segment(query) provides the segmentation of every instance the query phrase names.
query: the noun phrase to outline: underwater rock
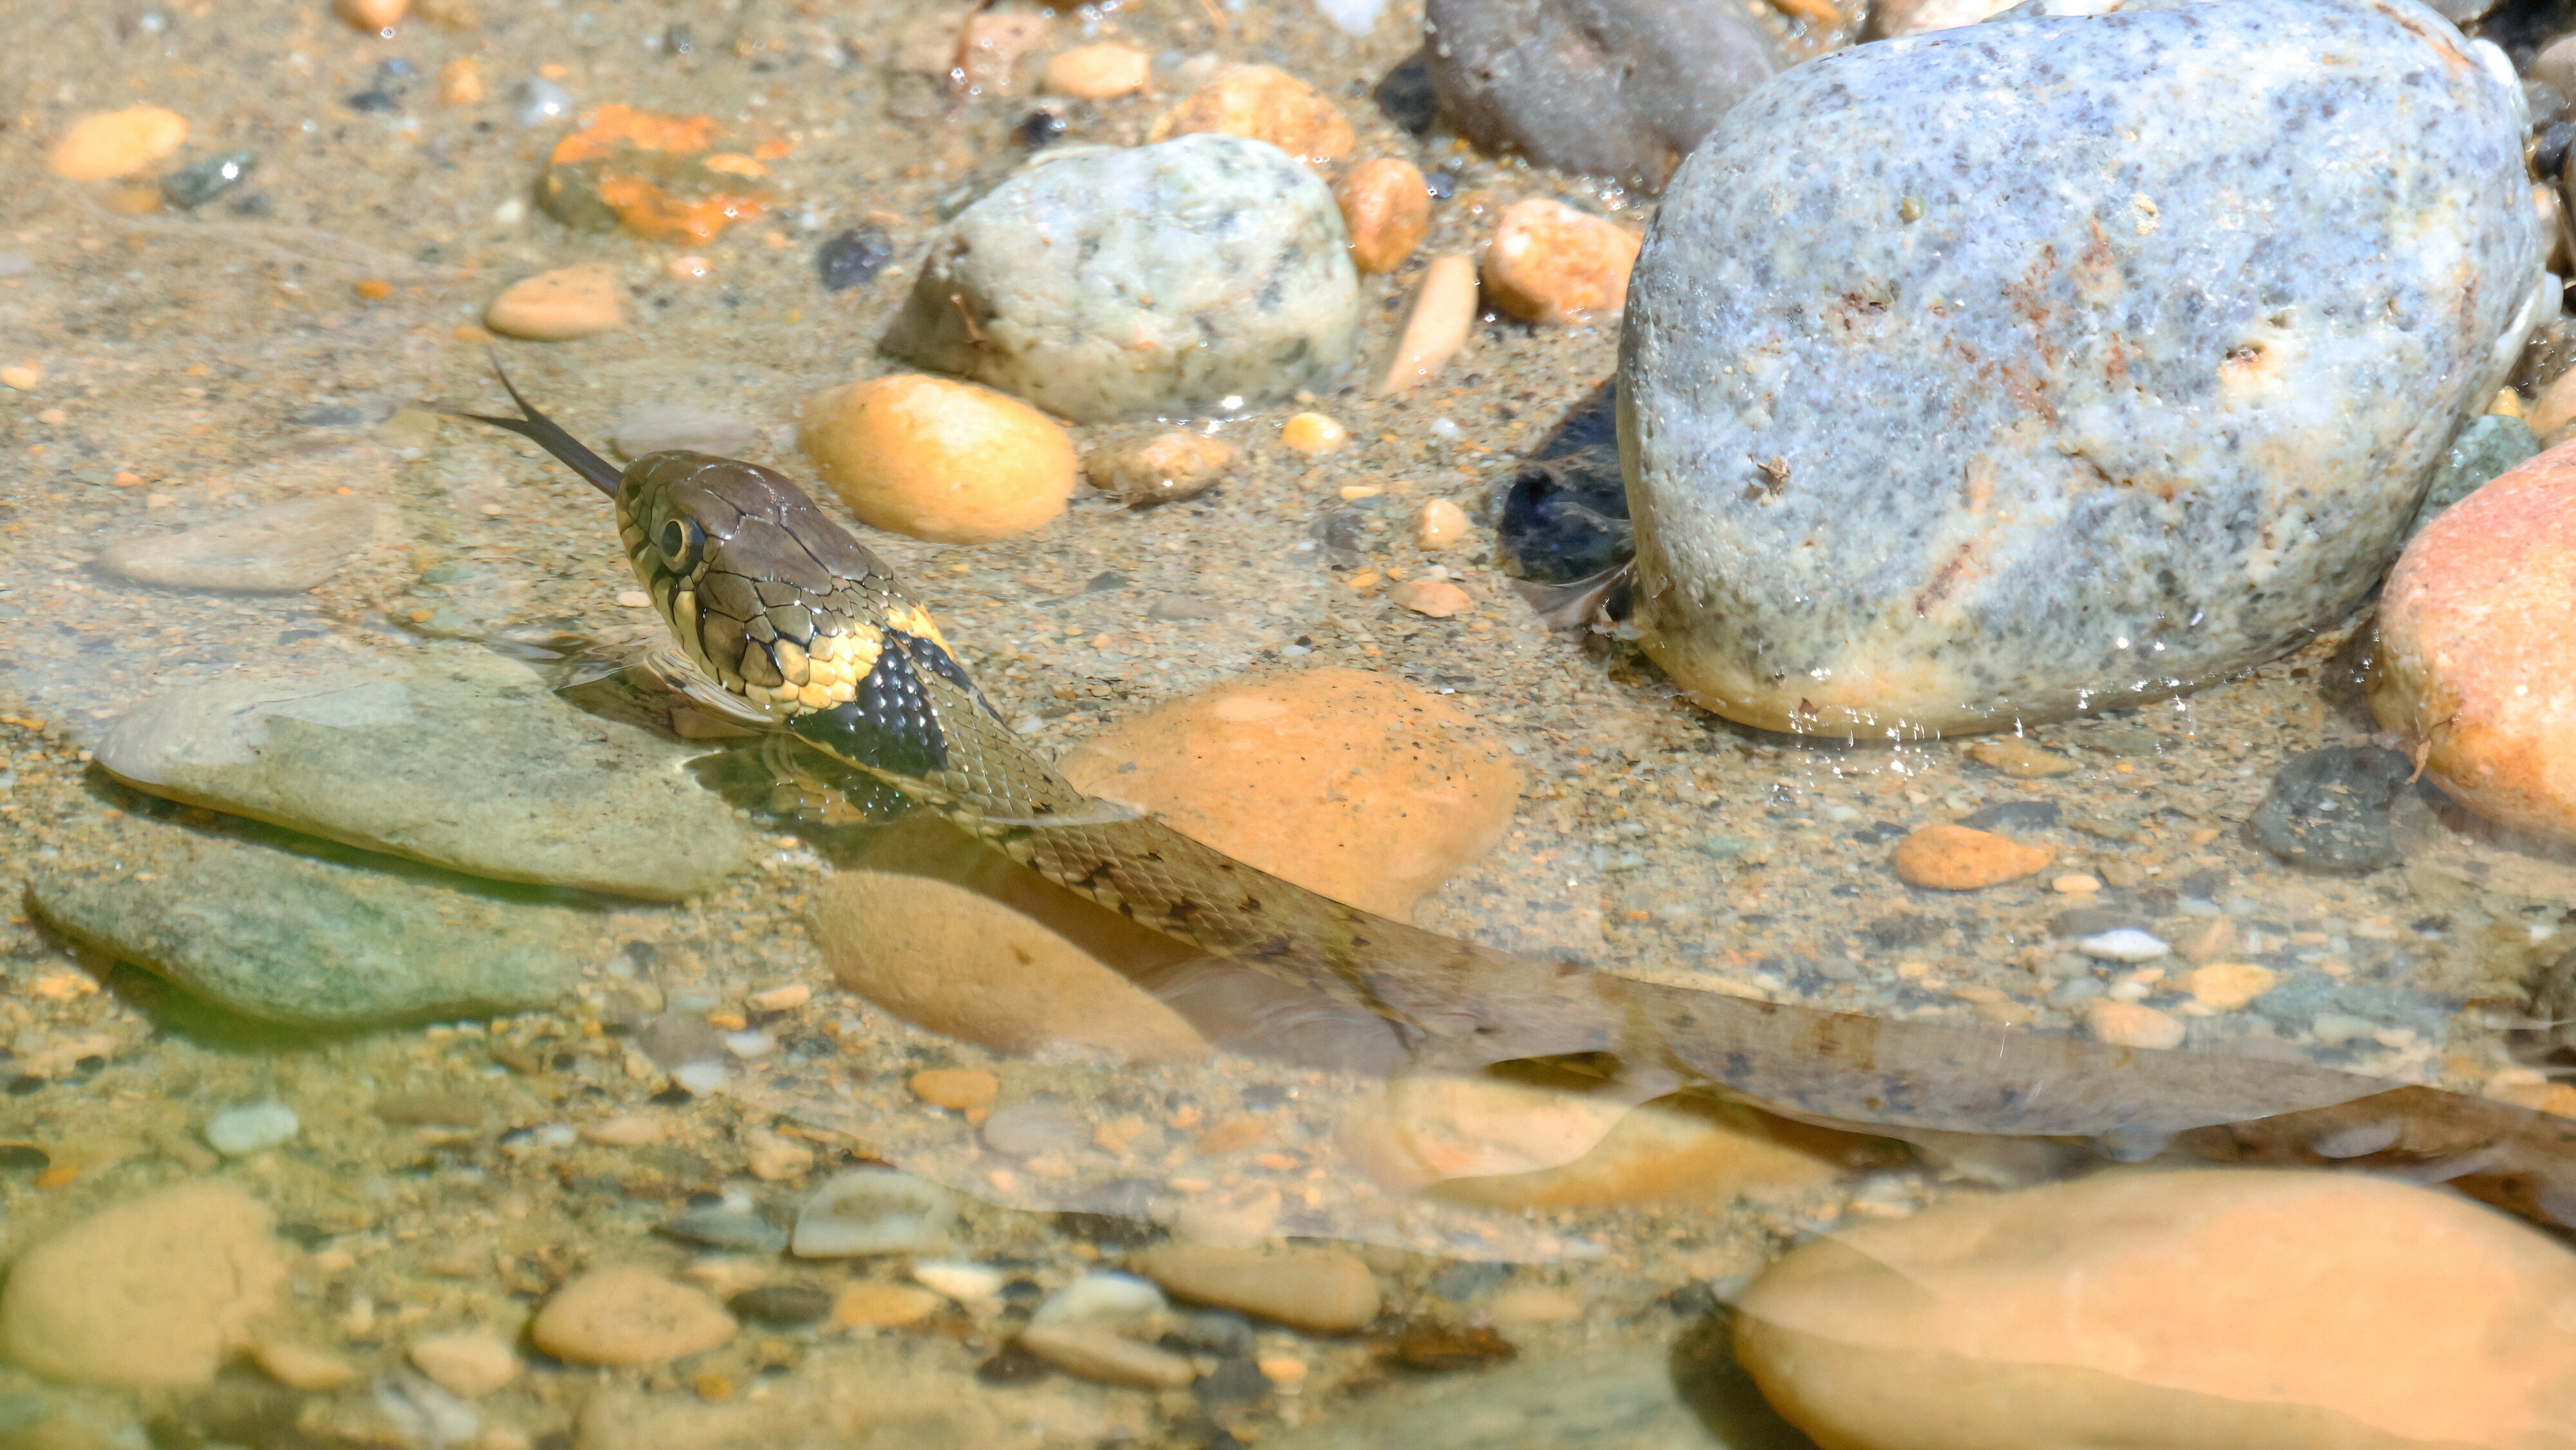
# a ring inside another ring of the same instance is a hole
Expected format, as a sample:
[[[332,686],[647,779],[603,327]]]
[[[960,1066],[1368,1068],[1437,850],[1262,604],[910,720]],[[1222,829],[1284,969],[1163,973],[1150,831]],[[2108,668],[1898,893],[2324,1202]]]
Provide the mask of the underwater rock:
[[[2494,396],[2542,304],[2542,236],[2527,196],[2516,96],[2455,33],[2394,0],[2251,0],[2215,7],[2170,0],[2041,0],[1984,25],[1847,49],[1782,73],[1726,115],[1678,173],[1637,266],[1622,349],[1622,435],[1639,529],[1635,621],[1649,654],[1704,707],[1763,729],[1907,736],[2005,727],[2171,694],[2273,656],[2359,601],[2389,561],[2460,420]]]

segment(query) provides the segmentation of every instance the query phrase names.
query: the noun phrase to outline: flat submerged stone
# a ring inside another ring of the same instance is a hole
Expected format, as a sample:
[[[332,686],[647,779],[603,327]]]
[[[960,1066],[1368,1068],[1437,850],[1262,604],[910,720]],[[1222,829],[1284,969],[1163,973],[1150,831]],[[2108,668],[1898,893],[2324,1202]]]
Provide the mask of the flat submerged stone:
[[[693,751],[631,727],[585,715],[556,699],[530,671],[475,646],[432,649],[410,673],[317,681],[251,681],[191,687],[151,697],[122,719],[96,749],[98,762],[117,778],[149,793],[480,876],[657,899],[680,899],[705,891],[747,864],[755,842],[747,826],[681,769]]]
[[[2129,0],[2065,16],[2039,0],[1982,26],[1849,49],[1783,72],[1725,115],[1677,175],[1638,263],[1623,343],[1621,444],[1638,527],[1637,621],[1649,653],[1704,707],[1766,729],[1900,736],[2002,727],[2168,695],[2268,658],[2357,603],[2388,563],[2460,421],[2491,397],[2543,305],[2540,230],[2528,200],[2514,95],[2448,25],[2396,0]]]

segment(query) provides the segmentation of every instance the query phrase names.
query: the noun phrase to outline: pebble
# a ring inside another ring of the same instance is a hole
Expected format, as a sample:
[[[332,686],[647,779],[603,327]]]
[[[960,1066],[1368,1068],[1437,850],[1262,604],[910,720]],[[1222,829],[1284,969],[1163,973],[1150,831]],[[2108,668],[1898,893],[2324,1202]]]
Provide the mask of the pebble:
[[[803,1176],[813,1168],[816,1156],[809,1147],[764,1131],[751,1133],[746,1140],[745,1167],[752,1176],[764,1182],[782,1182]]]
[[[1226,68],[1156,119],[1147,137],[1157,144],[1178,137],[1212,133],[1264,142],[1309,165],[1329,165],[1349,155],[1356,143],[1355,131],[1336,107],[1305,82],[1271,66],[1237,65]]]
[[[921,1321],[939,1309],[944,1301],[940,1295],[927,1289],[901,1285],[862,1282],[847,1285],[835,1296],[827,1323],[831,1329],[877,1328],[898,1328]]]
[[[894,258],[893,242],[881,227],[873,222],[842,231],[826,242],[816,255],[820,283],[827,293],[836,293],[871,282]]]
[[[2106,998],[2092,1001],[2085,1007],[2085,1024],[2094,1039],[2116,1046],[2165,1050],[2181,1047],[2186,1029],[2180,1020],[2160,1010],[2137,1003]]]
[[[738,1319],[784,1328],[795,1328],[822,1322],[833,1313],[836,1302],[834,1295],[821,1289],[803,1285],[767,1285],[739,1292],[730,1299],[727,1307]]]
[[[149,1390],[205,1386],[229,1356],[249,1347],[252,1323],[274,1310],[289,1273],[266,1208],[232,1184],[203,1180],[182,1183],[96,1212],[19,1252],[0,1295],[0,1356],[47,1378],[74,1383]]]
[[[579,1134],[583,1141],[603,1146],[628,1148],[652,1146],[663,1142],[666,1136],[665,1126],[659,1118],[642,1114],[622,1114],[602,1119],[583,1128]]]
[[[292,1142],[300,1130],[300,1122],[294,1111],[284,1103],[273,1100],[226,1109],[209,1120],[203,1132],[208,1145],[227,1158],[243,1157]]]
[[[1045,93],[1101,101],[1142,91],[1150,79],[1152,55],[1142,48],[1118,42],[1102,42],[1070,49],[1050,58],[1043,70],[1041,85]]]
[[[2513,93],[2410,10],[2251,0],[2215,8],[2051,15],[2028,5],[1967,34],[1857,46],[1780,74],[1724,116],[1674,177],[1638,263],[1621,348],[1629,488],[1642,524],[1632,622],[1647,653],[1700,706],[1757,729],[1878,737],[2009,729],[2169,695],[2269,659],[2354,608],[2394,549],[2450,439],[2440,423],[2484,408],[2549,304]],[[2321,176],[2289,160],[2305,125],[2438,179],[2398,202],[2376,168]],[[1903,407],[1856,407],[1856,399],[1953,399],[1934,440]],[[2428,290],[2404,260],[2437,234],[2454,278]],[[2345,307],[2355,294],[2418,299],[2364,318]],[[2310,499],[2334,499],[2335,528],[2309,528]],[[2254,213],[2278,219],[2272,242],[2241,230]],[[1992,206],[2018,195],[2061,198],[2043,207]]]
[[[1162,1292],[1151,1282],[1133,1275],[1107,1271],[1085,1274],[1051,1293],[1031,1315],[1030,1326],[1085,1324],[1135,1324],[1165,1313],[1169,1306]]]
[[[1363,276],[1392,272],[1409,259],[1429,230],[1430,219],[1429,195],[1423,175],[1409,160],[1380,156],[1355,166],[1334,185],[1333,193],[1348,232],[1354,265]]]
[[[808,1196],[798,1211],[790,1248],[800,1258],[836,1258],[889,1253],[914,1253],[937,1249],[958,1212],[955,1196],[945,1189],[910,1174],[891,1169],[867,1168],[839,1173]]]
[[[459,56],[442,64],[436,75],[438,98],[443,105],[466,106],[480,104],[486,97],[485,82],[478,57]]]
[[[1281,401],[1303,387],[1336,383],[1354,357],[1361,328],[1358,286],[1338,208],[1324,183],[1269,144],[1228,135],[1194,135],[1134,149],[1054,148],[967,207],[930,244],[918,282],[881,344],[887,355],[996,386],[1076,422],[1207,417]]]
[[[941,543],[984,543],[1033,531],[1061,515],[1077,478],[1075,449],[1064,428],[1033,407],[986,387],[918,375],[900,374],[831,388],[808,398],[800,413],[800,438],[817,471],[864,524]]]
[[[323,1349],[287,1341],[266,1340],[251,1349],[250,1359],[261,1371],[287,1387],[310,1392],[328,1391],[353,1383],[362,1376],[360,1368],[341,1355]]]
[[[1219,439],[1180,431],[1165,431],[1144,439],[1106,443],[1093,449],[1084,459],[1084,471],[1092,486],[1126,504],[1137,507],[1198,497],[1218,482],[1238,457],[1236,449]]]
[[[912,1075],[908,1082],[909,1090],[919,1099],[934,1106],[957,1111],[968,1111],[990,1107],[998,1094],[998,1081],[992,1073],[977,1070],[925,1069]]]
[[[484,324],[496,333],[527,340],[566,341],[596,335],[622,327],[625,318],[614,271],[605,265],[586,264],[546,272],[516,282],[497,295],[485,311]]]
[[[1425,503],[1418,516],[1415,533],[1417,542],[1426,550],[1442,550],[1454,547],[1468,540],[1472,532],[1472,524],[1464,510],[1450,500],[1436,499]]]
[[[761,430],[738,415],[723,409],[691,404],[638,404],[623,409],[611,423],[610,440],[620,454],[630,460],[666,450],[683,449],[720,457],[740,457],[763,442]]]
[[[1610,221],[1546,198],[1528,198],[1504,208],[1483,258],[1481,274],[1487,295],[1504,311],[1528,321],[1546,324],[1580,324],[1616,316],[1623,308],[1640,246],[1639,235]]]
[[[1415,292],[1378,383],[1378,394],[1388,396],[1408,391],[1434,379],[1469,342],[1477,319],[1480,299],[1475,259],[1462,253],[1436,257],[1428,266]]]
[[[1484,1315],[1497,1324],[1524,1326],[1581,1322],[1587,1312],[1582,1297],[1566,1289],[1540,1286],[1529,1286],[1504,1290],[1484,1300],[1480,1307]]]
[[[47,166],[55,175],[76,180],[101,180],[129,176],[174,151],[184,142],[190,128],[186,119],[173,111],[152,105],[137,105],[118,110],[87,114],[76,120],[48,152]]]
[[[2490,821],[2547,837],[2576,840],[2576,677],[2570,666],[2565,602],[2576,595],[2576,466],[2554,450],[2505,473],[2433,521],[2408,547],[2387,580],[2377,615],[2378,653],[2369,676],[2369,703],[2379,723],[2423,755],[2424,775],[2454,799]]]
[[[1508,828],[1522,783],[1506,752],[1449,703],[1386,675],[1329,666],[1268,678],[1246,678],[1171,700],[1092,735],[1066,753],[1058,768],[1085,792],[1135,806],[1229,856],[1340,901],[1402,921],[1421,897],[1490,850]]]
[[[1198,1377],[1190,1358],[1125,1338],[1103,1328],[1079,1323],[1047,1325],[1031,1324],[1015,1340],[1020,1348],[1059,1369],[1094,1382],[1147,1389],[1173,1389],[1187,1387]]]
[[[1895,848],[1894,865],[1897,875],[1909,885],[1942,890],[1974,890],[2028,877],[2047,867],[2055,853],[2047,847],[2024,845],[2008,837],[1960,826],[1935,824],[1918,828],[1908,833]]]
[[[332,9],[344,22],[361,31],[371,34],[379,34],[390,31],[399,25],[409,11],[411,0],[333,0]]]
[[[2053,878],[2050,883],[2051,889],[2062,894],[2089,894],[2101,891],[2103,883],[2098,877],[2082,873],[2071,873]]]
[[[2228,1168],[2106,1171],[2064,1183],[1949,1203],[1900,1221],[1867,1222],[1797,1248],[1755,1280],[1737,1303],[1734,1348],[1771,1403],[1819,1443],[1865,1450],[1918,1450],[1936,1423],[1946,1444],[2013,1450],[2076,1445],[2314,1447],[2423,1443],[2494,1447],[2547,1444],[2576,1393],[2576,1327],[2554,1308],[2576,1300],[2576,1257],[2541,1233],[2455,1193],[2362,1174]]]
[[[2533,400],[2525,422],[2536,437],[2545,440],[2576,421],[2576,381],[2567,373],[2561,373]]]
[[[2479,488],[2541,451],[2540,441],[2521,419],[2491,412],[2471,421],[2455,440],[2434,475],[2407,531],[2410,540],[2437,516]]]
[[[2265,797],[2248,822],[2248,832],[2268,852],[2296,868],[2318,874],[2359,875],[2399,864],[2402,858],[2392,833],[2391,808],[2413,774],[2412,761],[2396,751],[2367,746],[2329,748],[2297,753],[2282,765]]]
[[[1390,602],[1419,614],[1434,618],[1449,618],[1473,611],[1474,599],[1462,588],[1445,580],[1412,579],[1399,582],[1388,589],[1387,596]]]
[[[574,103],[570,93],[560,86],[543,78],[532,77],[522,80],[513,93],[513,119],[523,128],[532,128],[553,123],[571,116]]]
[[[684,763],[699,750],[581,712],[557,698],[531,670],[476,645],[449,642],[417,651],[406,674],[368,678],[356,671],[317,679],[236,678],[149,695],[126,713],[95,749],[101,767],[136,789],[479,876],[674,901],[698,895],[749,864],[757,840],[728,807],[685,772]]]
[[[193,210],[216,198],[242,180],[256,163],[255,152],[236,151],[195,162],[165,177],[160,184],[161,197],[171,208]]]
[[[523,1365],[508,1344],[493,1336],[479,1332],[433,1337],[415,1342],[407,1355],[414,1367],[440,1387],[463,1398],[472,1399],[492,1394],[516,1380]]]
[[[1238,1312],[1312,1333],[1329,1334],[1357,1331],[1376,1318],[1381,1302],[1376,1282],[1360,1258],[1337,1249],[1300,1247],[1234,1248],[1164,1242],[1131,1253],[1126,1266],[1179,1298]]]
[[[926,1287],[962,1304],[972,1305],[996,1299],[1008,1281],[1008,1275],[1002,1270],[989,1265],[963,1261],[933,1261],[917,1261],[911,1271],[915,1280]]]
[[[146,968],[189,992],[249,1018],[302,1025],[343,1027],[423,1020],[452,1020],[548,1006],[574,985],[593,960],[597,920],[586,913],[454,890],[431,881],[323,860],[219,835],[155,826],[123,842],[113,863],[49,864],[29,876],[29,899],[53,927],[114,957]]]
[[[2197,968],[2182,977],[2182,985],[2195,1001],[2214,1010],[2231,1011],[2243,1008],[2275,986],[2278,978],[2271,969],[2253,963],[2219,962]]]
[[[552,1294],[529,1325],[529,1340],[541,1351],[572,1364],[606,1366],[656,1364],[712,1350],[732,1341],[738,1325],[710,1296],[641,1267],[614,1267],[588,1272],[565,1283]]]
[[[1138,968],[1187,955],[1186,949],[1020,867],[941,823],[918,817],[887,832],[878,845],[823,885],[814,930],[825,960],[845,988],[915,1025],[1012,1055],[1033,1053],[1051,1043],[1070,1044],[1144,1062],[1203,1056],[1207,1044],[1187,1022],[1109,963]]]
[[[1538,164],[1569,172],[1605,176],[1654,192],[1720,117],[1784,63],[1764,26],[1739,7],[1674,0],[1535,0],[1431,0],[1425,19],[1440,41],[1424,52],[1440,101],[1463,135],[1488,151],[1520,150]]]
[[[1349,442],[1349,432],[1341,423],[1327,415],[1314,412],[1302,412],[1291,416],[1283,425],[1280,436],[1282,444],[1294,452],[1311,457],[1336,452]]]
[[[331,578],[369,543],[379,522],[375,502],[358,496],[324,493],[264,506],[209,524],[176,533],[134,539],[114,545],[99,556],[99,567],[134,582],[171,587],[262,593],[305,592]]]
[[[2013,779],[2036,779],[2072,772],[2078,768],[2072,760],[2034,745],[2017,736],[2003,736],[1971,743],[1966,751],[1972,759]]]
[[[727,1207],[715,1206],[690,1210],[656,1226],[656,1232],[673,1239],[721,1249],[755,1253],[776,1253],[786,1250],[789,1240],[787,1232],[752,1212]]]
[[[2074,943],[2078,952],[2094,958],[2127,963],[2143,962],[2167,955],[2172,950],[2167,943],[2146,931],[2134,928],[2122,927],[2082,937]]]
[[[42,383],[43,372],[36,367],[20,365],[0,369],[0,383],[20,392],[32,391]]]

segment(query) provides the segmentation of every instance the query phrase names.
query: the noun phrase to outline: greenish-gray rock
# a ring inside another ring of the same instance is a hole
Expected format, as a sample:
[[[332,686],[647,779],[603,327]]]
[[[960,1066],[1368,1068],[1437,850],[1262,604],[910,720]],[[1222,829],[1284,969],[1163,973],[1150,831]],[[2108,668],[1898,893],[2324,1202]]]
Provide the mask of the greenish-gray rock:
[[[242,1015],[290,1024],[336,1027],[481,1016],[547,1006],[577,981],[599,927],[594,916],[565,907],[509,901],[444,884],[411,867],[399,873],[337,863],[235,838],[158,825],[120,847],[113,863],[42,867],[30,874],[29,895],[38,912],[65,934]]]
[[[1339,1414],[1268,1441],[1279,1450],[1369,1450],[1398,1444],[1413,1450],[1549,1450],[1572,1445],[1594,1450],[1811,1450],[1811,1443],[1771,1412],[1745,1374],[1708,1334],[1694,1329],[1671,1354],[1642,1349],[1602,1349],[1568,1359],[1541,1359],[1482,1374],[1456,1376],[1386,1390]]]
[[[2540,451],[2540,440],[2522,420],[2497,413],[2479,416],[2460,432],[2434,473],[2426,493],[2408,529],[2408,538],[2421,531],[2433,518],[2480,487]]]
[[[96,748],[98,762],[119,779],[149,793],[484,877],[674,900],[704,892],[747,864],[756,841],[747,826],[682,769],[694,751],[628,726],[588,716],[562,703],[527,669],[476,647],[452,644],[428,651],[413,669],[323,680],[255,680],[186,688],[150,698],[122,719]]]

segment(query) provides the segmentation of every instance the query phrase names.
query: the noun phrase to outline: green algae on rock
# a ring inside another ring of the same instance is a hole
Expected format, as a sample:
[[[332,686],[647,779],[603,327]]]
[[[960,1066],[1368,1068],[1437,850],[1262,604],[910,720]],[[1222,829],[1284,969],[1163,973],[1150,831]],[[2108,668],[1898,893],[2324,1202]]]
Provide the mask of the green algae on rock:
[[[1811,733],[1906,737],[2034,723],[2172,694],[2272,657],[2357,604],[2389,562],[2461,419],[2490,399],[2551,296],[2523,164],[2515,93],[2456,31],[2394,0],[2092,3],[2031,5],[1973,28],[1863,46],[1784,71],[1727,114],[1677,174],[1636,269],[1622,349],[1622,452],[1638,530],[1636,621],[1649,653],[1701,704],[1743,724]]]
[[[125,716],[97,747],[98,762],[120,780],[153,794],[484,877],[670,901],[700,894],[747,865],[755,843],[749,828],[684,773],[683,761],[701,752],[663,741],[633,727],[587,716],[558,701],[530,671],[475,646],[434,648],[410,673],[308,681],[252,681],[196,686],[152,697]]]
[[[31,874],[28,894],[39,914],[67,935],[246,1017],[331,1028],[474,1017],[547,1006],[577,983],[599,925],[591,914],[559,906],[522,903],[439,884],[426,870],[405,874],[343,864],[234,838],[155,825],[148,836],[122,846],[113,865],[49,866]]]

